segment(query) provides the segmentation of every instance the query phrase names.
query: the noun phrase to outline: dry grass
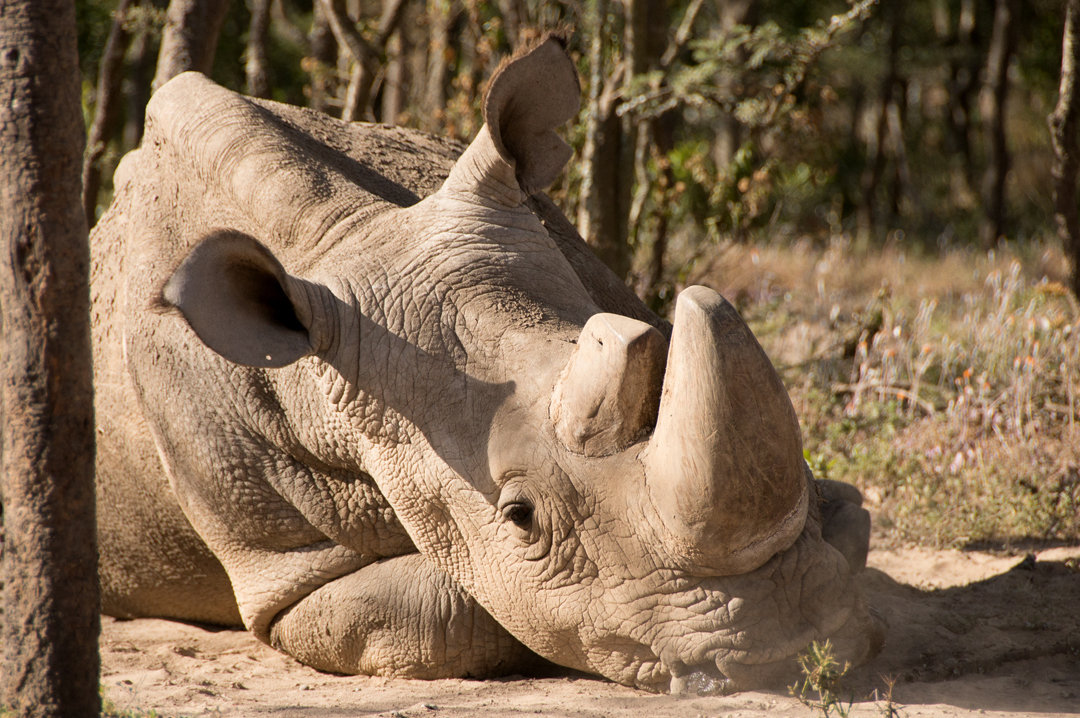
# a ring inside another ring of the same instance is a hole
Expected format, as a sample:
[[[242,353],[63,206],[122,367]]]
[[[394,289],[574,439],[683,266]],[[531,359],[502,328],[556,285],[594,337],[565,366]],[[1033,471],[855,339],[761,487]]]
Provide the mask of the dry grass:
[[[739,307],[785,379],[803,426],[808,459],[818,475],[857,484],[876,518],[877,538],[889,542],[914,542],[939,547],[983,546],[1008,548],[1080,540],[1080,306],[1062,285],[1065,263],[1058,249],[1034,246],[1022,253],[1007,250],[987,255],[962,250],[927,259],[895,250],[856,257],[839,237],[825,251],[808,246],[724,246],[702,261],[686,282],[712,285]]]

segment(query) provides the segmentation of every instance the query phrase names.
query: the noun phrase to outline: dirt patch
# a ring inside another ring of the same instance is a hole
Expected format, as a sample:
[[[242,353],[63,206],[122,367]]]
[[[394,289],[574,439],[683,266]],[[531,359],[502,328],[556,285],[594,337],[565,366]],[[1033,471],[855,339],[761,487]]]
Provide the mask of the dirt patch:
[[[883,703],[872,699],[885,688],[884,675],[896,679],[894,698],[907,716],[1047,716],[1080,714],[1080,547],[1049,550],[1033,561],[974,553],[912,549],[872,552],[862,583],[872,602],[891,622],[887,647],[874,662],[853,672],[844,683],[857,696],[852,716],[881,716]],[[545,715],[597,718],[601,716],[713,717],[810,716],[810,711],[786,694],[751,692],[729,697],[676,698],[650,695],[573,672],[544,678],[514,677],[496,681],[443,680],[430,682],[327,675],[306,667],[256,641],[249,634],[157,620],[119,621],[105,618],[102,637],[103,683],[118,709],[156,710],[161,715],[275,716],[281,718],[363,716],[452,718]]]

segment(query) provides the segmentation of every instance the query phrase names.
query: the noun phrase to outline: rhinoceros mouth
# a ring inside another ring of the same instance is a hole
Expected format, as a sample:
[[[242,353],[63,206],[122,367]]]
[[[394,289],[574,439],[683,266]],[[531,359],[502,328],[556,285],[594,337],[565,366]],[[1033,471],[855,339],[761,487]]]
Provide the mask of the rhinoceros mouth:
[[[740,690],[734,681],[725,676],[713,662],[707,662],[699,665],[672,672],[669,688],[669,694],[677,696],[725,696],[733,694]]]

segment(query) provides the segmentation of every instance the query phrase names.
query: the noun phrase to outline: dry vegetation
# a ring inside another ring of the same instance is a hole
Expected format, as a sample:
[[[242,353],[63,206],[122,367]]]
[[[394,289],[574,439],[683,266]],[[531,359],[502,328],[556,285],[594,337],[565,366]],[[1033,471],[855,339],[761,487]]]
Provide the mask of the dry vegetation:
[[[737,304],[784,377],[803,425],[807,459],[818,476],[851,482],[861,489],[874,516],[876,539],[887,543],[912,542],[939,547],[1018,548],[1076,541],[1080,536],[1080,306],[1063,285],[1065,263],[1058,249],[1035,245],[985,254],[961,249],[930,257],[907,252],[897,245],[876,254],[854,253],[846,240],[837,236],[825,250],[806,245],[723,245],[699,261],[685,281],[712,285]]]

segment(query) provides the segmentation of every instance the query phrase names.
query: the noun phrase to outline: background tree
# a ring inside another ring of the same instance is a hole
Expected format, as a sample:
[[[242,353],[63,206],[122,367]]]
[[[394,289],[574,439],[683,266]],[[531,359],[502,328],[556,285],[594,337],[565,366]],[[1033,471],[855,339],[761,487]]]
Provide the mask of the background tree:
[[[159,53],[156,73],[153,82],[153,90],[184,71],[195,70],[207,74],[211,71],[220,33],[230,6],[229,0],[170,0]]]
[[[1080,120],[1080,94],[1077,87],[1077,74],[1080,64],[1080,0],[1067,0],[1064,26],[1060,88],[1058,103],[1048,119],[1055,153],[1053,169],[1055,218],[1058,234],[1071,261],[1070,285],[1075,296],[1080,297],[1080,215],[1077,204],[1077,176],[1080,169],[1080,144],[1077,136]]]
[[[96,222],[97,199],[100,187],[103,161],[108,140],[117,133],[122,101],[122,89],[124,58],[131,40],[131,25],[128,13],[133,4],[132,0],[120,0],[114,13],[112,27],[100,62],[96,88],[95,109],[89,132],[83,166],[83,202],[88,224],[91,228]]]
[[[0,188],[0,328],[0,481],[4,526],[3,559],[3,680],[1,700],[22,716],[92,716],[100,711],[98,640],[99,633],[96,534],[94,506],[94,431],[88,285],[89,253],[80,182],[84,145],[74,5],[67,0],[5,0],[0,6]]]
[[[822,244],[850,235],[856,251],[899,242],[933,252],[964,244],[1056,242],[1048,167],[1053,154],[1044,121],[1057,96],[1062,18],[1057,0],[880,0],[851,18],[820,48],[811,37],[852,8],[843,0],[595,0],[561,3],[539,0],[248,0],[212,4],[220,14],[220,46],[206,72],[228,88],[315,108],[338,117],[404,124],[468,141],[479,127],[478,100],[486,76],[522,41],[518,34],[564,24],[578,29],[570,43],[583,84],[582,114],[569,136],[580,158],[551,193],[600,256],[659,309],[700,253],[716,243],[807,239]],[[111,167],[138,140],[148,87],[144,77],[162,35],[167,58],[178,23],[165,23],[166,0],[132,0],[129,47],[122,64],[121,129],[93,135],[103,182],[93,215],[108,203]],[[119,0],[78,0],[87,104],[99,115],[98,97],[109,98],[105,48]],[[200,4],[194,0],[168,2],[170,18]],[[206,42],[219,35],[185,32]]]
[[[991,43],[987,56],[986,75],[985,107],[989,157],[983,184],[983,196],[985,215],[980,231],[983,247],[990,248],[996,246],[1000,238],[1005,232],[1005,187],[1010,161],[1006,133],[1006,102],[1009,87],[1008,74],[1011,59],[1015,51],[1016,39],[1016,20],[1019,4],[1016,0],[996,0]]]

